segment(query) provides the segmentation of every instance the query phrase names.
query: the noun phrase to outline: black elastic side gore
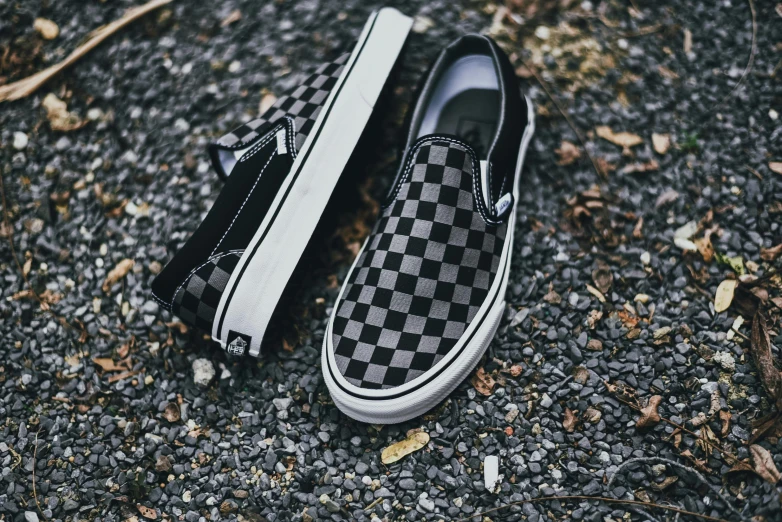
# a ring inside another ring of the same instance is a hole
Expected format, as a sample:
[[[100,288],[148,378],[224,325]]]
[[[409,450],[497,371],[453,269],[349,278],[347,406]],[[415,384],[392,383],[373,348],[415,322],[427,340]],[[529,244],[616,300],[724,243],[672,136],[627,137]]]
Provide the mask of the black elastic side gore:
[[[255,143],[259,143],[273,126],[279,122],[267,123],[257,129],[258,137],[253,142],[243,143],[238,143],[231,146],[223,145],[218,142],[210,143],[207,147],[207,151],[211,161],[212,165],[218,176],[222,181],[226,181],[229,176],[224,170],[219,155],[220,151],[232,151],[239,148],[250,147]],[[244,127],[240,126],[236,129]]]
[[[527,125],[528,116],[526,102],[521,95],[519,80],[507,55],[489,36],[485,37],[493,51],[495,65],[499,67],[499,71],[501,91],[501,109],[503,113],[503,124],[499,129],[494,143],[489,151],[487,163],[492,184],[491,188],[492,193],[490,200],[496,203],[506,192],[511,192],[515,181],[515,170],[523,133]]]
[[[190,238],[152,283],[152,292],[159,299],[170,306],[177,288],[193,270],[205,262],[213,255],[228,251],[246,248],[263,220],[276,194],[289,172],[293,161],[290,153],[282,155],[277,154],[276,132],[287,127],[281,123],[272,127],[260,142],[267,140],[256,152],[248,151],[237,164],[207,216]]]

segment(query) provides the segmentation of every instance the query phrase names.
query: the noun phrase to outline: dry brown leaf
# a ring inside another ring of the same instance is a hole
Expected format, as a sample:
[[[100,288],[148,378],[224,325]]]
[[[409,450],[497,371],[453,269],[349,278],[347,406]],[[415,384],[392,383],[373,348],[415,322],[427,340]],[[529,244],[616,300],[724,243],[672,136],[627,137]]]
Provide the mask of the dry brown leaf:
[[[265,92],[261,98],[259,106],[259,114],[263,115],[266,111],[270,109],[277,100],[277,98],[274,94],[270,92]]]
[[[157,459],[155,466],[156,471],[161,472],[166,472],[171,470],[172,466],[170,460],[164,455],[160,455]]]
[[[637,239],[639,239],[643,237],[643,232],[642,232],[644,221],[643,217],[639,217],[639,218],[634,227],[633,232],[633,237]]]
[[[683,49],[685,54],[689,54],[692,50],[692,33],[689,29],[685,28],[684,31],[684,38]]]
[[[751,338],[752,355],[758,371],[761,382],[778,410],[782,410],[782,374],[776,369],[771,351],[771,346],[768,326],[764,315],[759,311],[755,313],[752,323]]]
[[[730,412],[726,410],[719,410],[719,417],[721,422],[721,426],[720,435],[724,438],[727,436],[730,430],[730,421],[732,416]]]
[[[782,252],[782,243],[777,245],[769,248],[762,248],[760,254],[761,258],[765,261],[770,262],[774,261]]]
[[[593,295],[602,303],[606,303],[606,301],[605,297],[599,290],[592,286],[588,284],[586,284],[586,288],[588,292],[589,292]]]
[[[653,426],[660,422],[661,418],[657,411],[657,409],[662,400],[662,396],[658,395],[654,395],[649,400],[646,407],[641,409],[641,416],[635,425],[639,428],[645,428]]]
[[[485,396],[489,396],[492,394],[495,382],[491,375],[485,372],[484,367],[479,367],[472,376],[470,381],[477,392]]]
[[[558,156],[557,165],[562,166],[570,165],[571,164],[581,157],[580,149],[574,144],[568,141],[563,140],[559,149],[555,149],[555,152]]]
[[[613,281],[613,275],[611,271],[608,267],[603,266],[596,269],[592,271],[592,279],[595,284],[595,286],[602,294],[606,294],[610,289],[612,285]]]
[[[775,173],[780,174],[782,174],[782,162],[769,162],[768,166],[770,170]]]
[[[659,492],[664,490],[673,484],[678,481],[678,476],[667,476],[662,482],[658,483],[652,483],[651,486],[652,489]]]
[[[658,73],[664,78],[673,80],[674,79],[678,79],[679,75],[675,72],[669,68],[662,65],[658,65]]]
[[[33,26],[35,30],[43,39],[48,40],[52,40],[59,35],[59,28],[56,23],[51,20],[43,18],[36,18],[34,22]]]
[[[583,416],[584,420],[592,424],[597,424],[600,420],[602,416],[601,411],[595,408],[590,406],[588,407]]]
[[[703,259],[706,263],[710,263],[713,259],[715,252],[712,243],[710,239],[710,233],[707,233],[704,237],[693,240],[697,248]]]
[[[155,509],[147,507],[141,504],[137,504],[137,508],[140,514],[145,518],[152,520],[156,520],[158,517],[157,512]]]
[[[169,402],[165,408],[163,414],[164,418],[169,422],[173,423],[177,422],[181,419],[181,415],[180,408],[178,404],[174,402]]]
[[[134,265],[134,260],[126,258],[120,261],[108,274],[102,286],[102,290],[105,292],[109,292],[112,286],[127,275]]]
[[[637,163],[628,165],[623,168],[621,172],[623,174],[643,173],[655,171],[659,169],[659,163],[653,159],[648,162],[644,163]]]
[[[42,100],[42,105],[46,111],[51,130],[65,132],[79,129],[85,125],[86,121],[81,120],[77,115],[68,111],[66,103],[58,98],[55,94],[50,93]]]
[[[414,433],[403,440],[386,447],[381,454],[381,460],[383,464],[390,464],[396,462],[406,456],[425,447],[428,443],[430,439],[429,433],[420,431]]]
[[[226,27],[242,19],[242,15],[240,10],[236,9],[231,12],[226,18],[221,21],[220,26],[222,27]]]
[[[782,477],[775,464],[771,455],[768,450],[758,445],[750,445],[750,451],[754,466],[753,468],[756,473],[769,483],[773,484],[777,484]]]
[[[140,370],[131,370],[133,371],[128,371],[113,375],[108,379],[108,383],[112,384],[113,383],[132,377],[140,373]]]
[[[689,449],[688,449],[681,452],[681,455],[686,458],[694,465],[696,469],[705,473],[710,473],[711,471],[706,464],[706,460],[696,458]]]
[[[594,339],[594,338],[589,340],[587,344],[587,349],[591,350],[592,351],[602,351],[603,347],[603,342],[598,339]]]
[[[595,130],[598,136],[610,142],[623,148],[623,154],[630,154],[630,148],[643,143],[642,137],[628,132],[619,132],[617,133],[613,132],[611,128],[607,126],[598,126]]]
[[[660,194],[657,199],[655,203],[655,209],[659,208],[662,206],[672,202],[678,199],[679,195],[677,191],[673,190],[669,190]]]
[[[576,366],[573,371],[573,378],[576,383],[583,385],[588,381],[589,377],[589,370],[582,366]]]
[[[560,295],[553,289],[553,282],[549,284],[549,289],[547,294],[543,298],[544,301],[551,304],[557,304],[561,303],[562,299]]]
[[[670,147],[671,143],[671,139],[669,134],[662,134],[652,133],[652,142],[654,150],[659,154],[662,155],[666,154]]]
[[[729,308],[733,300],[735,290],[739,282],[733,279],[726,279],[720,283],[716,291],[714,304],[715,310],[718,313],[725,311]]]
[[[577,418],[572,410],[566,407],[564,415],[563,427],[567,432],[572,433],[575,429],[577,422]]]
[[[105,372],[110,372],[130,370],[132,366],[130,359],[124,359],[116,362],[110,358],[105,358],[97,357],[92,359],[93,363],[97,364]]]

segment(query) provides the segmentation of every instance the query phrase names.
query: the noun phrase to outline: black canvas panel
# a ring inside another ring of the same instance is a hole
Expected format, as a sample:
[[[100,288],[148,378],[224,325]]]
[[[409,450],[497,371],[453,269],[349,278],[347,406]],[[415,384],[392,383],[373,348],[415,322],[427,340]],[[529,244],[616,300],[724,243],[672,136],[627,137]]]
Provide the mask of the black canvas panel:
[[[246,248],[262,221],[283,181],[288,174],[293,161],[291,153],[279,154],[277,150],[276,133],[282,130],[290,132],[290,126],[287,119],[272,128],[258,143],[257,148],[247,152],[237,163],[232,174],[204,220],[185,244],[152,283],[153,296],[165,307],[170,308],[176,290],[194,270],[213,256],[222,253]]]

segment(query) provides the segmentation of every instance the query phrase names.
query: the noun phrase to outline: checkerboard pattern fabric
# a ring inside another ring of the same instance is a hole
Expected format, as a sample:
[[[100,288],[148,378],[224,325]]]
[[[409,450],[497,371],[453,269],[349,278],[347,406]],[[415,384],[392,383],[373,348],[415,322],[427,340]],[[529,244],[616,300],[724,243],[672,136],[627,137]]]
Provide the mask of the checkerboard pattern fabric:
[[[498,267],[508,225],[488,226],[478,211],[474,199],[473,166],[468,145],[447,138],[422,139],[412,151],[407,180],[403,181],[396,198],[382,213],[347,283],[333,323],[333,343],[337,367],[349,382],[362,388],[385,389],[402,385],[429,370],[455,346],[485,300]]]
[[[226,252],[213,256],[190,275],[175,293],[172,310],[183,322],[191,326],[198,327],[208,332],[211,331],[212,325],[220,298],[225,289],[232,272],[237,265],[242,254],[242,250]]]
[[[289,116],[294,120],[296,132],[295,143],[297,151],[301,149],[315,122],[330,92],[340,76],[351,53],[345,53],[333,62],[323,64],[300,85],[281,96],[274,103],[262,116],[243,125],[220,138],[217,143],[221,146],[236,149],[242,148],[260,136],[257,130],[267,123],[274,122],[282,117]]]

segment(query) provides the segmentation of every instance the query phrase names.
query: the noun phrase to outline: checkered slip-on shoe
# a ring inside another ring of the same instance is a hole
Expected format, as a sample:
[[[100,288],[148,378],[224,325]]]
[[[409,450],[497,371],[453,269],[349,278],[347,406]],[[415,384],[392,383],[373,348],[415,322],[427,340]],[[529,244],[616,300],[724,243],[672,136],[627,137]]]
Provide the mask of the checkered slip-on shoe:
[[[398,175],[378,220],[349,273],[333,309],[324,340],[322,364],[325,379],[335,404],[351,418],[370,423],[397,423],[419,416],[438,404],[470,373],[492,340],[503,313],[513,239],[520,177],[525,153],[534,130],[534,113],[530,102],[523,95],[508,58],[489,37],[468,34],[445,48],[428,74],[409,119],[410,130]]]
[[[393,9],[385,8],[371,15],[353,51],[321,66],[299,86],[279,98],[271,108],[259,118],[239,127],[208,148],[215,170],[227,182],[202,224],[152,283],[152,293],[156,300],[186,323],[206,331],[231,354],[259,355],[261,343],[269,321],[283,291],[372,112],[374,106],[408,35],[412,20]]]

